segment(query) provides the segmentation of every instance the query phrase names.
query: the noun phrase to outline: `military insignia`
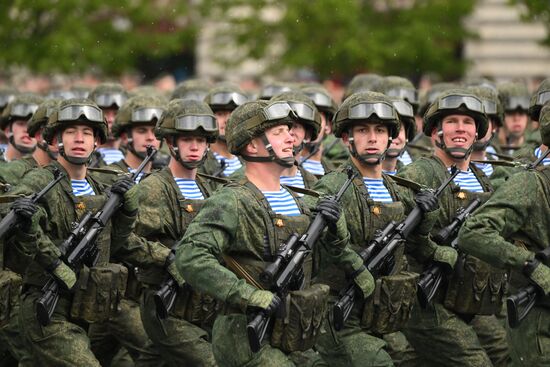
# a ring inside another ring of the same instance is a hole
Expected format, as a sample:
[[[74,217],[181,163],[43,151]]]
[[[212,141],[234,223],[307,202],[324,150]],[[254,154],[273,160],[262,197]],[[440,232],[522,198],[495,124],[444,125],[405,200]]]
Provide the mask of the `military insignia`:
[[[188,204],[185,208],[186,211],[190,213],[194,211],[194,209],[192,205],[190,204]]]
[[[372,213],[378,216],[381,214],[381,207],[379,206],[374,206],[372,209]]]
[[[466,193],[462,191],[461,191],[457,193],[457,197],[462,200],[466,199]]]
[[[81,210],[82,211],[86,209],[86,206],[84,202],[79,202],[77,203],[76,204],[76,208],[77,210]]]
[[[277,219],[275,223],[276,226],[279,227],[283,227],[284,225],[284,223],[282,219]]]

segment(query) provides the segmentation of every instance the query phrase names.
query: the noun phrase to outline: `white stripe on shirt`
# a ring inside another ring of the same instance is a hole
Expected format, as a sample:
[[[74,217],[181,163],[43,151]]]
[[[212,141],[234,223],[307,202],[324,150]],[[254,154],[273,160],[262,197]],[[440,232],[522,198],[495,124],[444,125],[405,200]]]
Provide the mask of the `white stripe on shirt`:
[[[97,150],[101,155],[103,159],[107,165],[117,162],[124,159],[124,155],[123,154],[120,150],[112,148],[98,148]]]
[[[280,183],[285,185],[302,188],[305,188],[305,186],[303,178],[301,173],[298,169],[295,176],[281,176],[280,179]]]
[[[197,184],[195,180],[189,179],[179,178],[173,177],[183,197],[187,199],[204,200],[204,197]]]
[[[321,175],[321,176],[325,174],[325,171],[323,166],[321,162],[309,159],[302,162],[302,167],[308,171],[309,172],[315,175]]]
[[[540,147],[537,147],[534,152],[534,153],[537,158],[537,159],[541,157],[543,154],[543,153]],[[546,165],[550,165],[550,157],[546,157],[543,161],[542,164],[546,166]]]
[[[483,192],[483,188],[478,180],[470,169],[467,171],[459,171],[458,175],[455,177],[454,182],[463,190],[471,192]],[[452,168],[448,168],[449,173]]]
[[[91,186],[87,180],[86,179],[82,180],[79,180],[71,179],[71,185],[73,190],[73,194],[78,197],[79,196],[94,196],[95,194]]]
[[[142,170],[140,173],[134,180],[134,181],[137,185],[141,180],[144,174],[144,173]],[[136,171],[136,169],[129,167],[128,166],[128,171],[131,173],[135,173]]]
[[[285,189],[281,186],[280,191],[261,191],[267,200],[271,208],[275,213],[288,216],[297,216],[301,215],[301,214],[296,202],[290,193]]]
[[[369,178],[367,177],[363,177],[363,181],[366,187],[368,192],[371,199],[378,202],[389,203],[394,202],[388,190],[385,186],[382,178],[378,179]]]
[[[225,167],[223,173],[225,176],[229,176],[242,167],[242,165],[238,157],[234,156],[233,158],[226,158],[215,152],[212,152],[215,157],[220,164],[221,165],[222,158],[225,162]]]
[[[408,152],[405,149],[402,154],[398,157],[398,159],[404,166],[408,165],[412,163],[412,159]]]

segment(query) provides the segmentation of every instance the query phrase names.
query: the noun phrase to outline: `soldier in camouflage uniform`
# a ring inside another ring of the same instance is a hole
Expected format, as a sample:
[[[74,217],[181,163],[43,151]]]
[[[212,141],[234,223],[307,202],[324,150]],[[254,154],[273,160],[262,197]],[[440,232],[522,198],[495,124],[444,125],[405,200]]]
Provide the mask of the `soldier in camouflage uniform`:
[[[198,294],[183,280],[177,271],[173,262],[176,242],[183,237],[186,229],[212,191],[209,183],[197,175],[198,168],[202,163],[208,144],[215,141],[218,130],[213,112],[205,103],[193,100],[173,100],[157,125],[156,131],[157,137],[169,146],[172,158],[167,168],[149,175],[138,187],[140,198],[140,209],[133,234],[129,237],[126,258],[139,268],[139,279],[145,286],[141,307],[141,315],[145,329],[159,351],[164,361],[170,366],[214,366],[215,362],[209,339],[209,332],[216,316],[216,303],[212,298]],[[154,296],[164,282],[171,278],[175,279],[179,285],[174,305],[165,319],[160,318],[155,307]]]
[[[17,89],[6,86],[2,86],[0,89],[0,116],[3,111],[8,104],[18,93]],[[5,161],[4,155],[6,148],[7,150],[8,139],[6,135],[5,129],[0,129],[0,163]]]
[[[60,102],[60,99],[50,99],[41,103],[35,112],[29,120],[27,124],[27,131],[28,135],[36,140],[36,148],[31,156],[24,157],[9,163],[0,167],[0,182],[6,184],[13,186],[17,185],[23,176],[32,169],[45,166],[53,161],[57,159],[57,147],[48,144],[42,137],[42,131],[46,124],[50,115],[57,107]]]
[[[22,227],[15,230],[16,246],[33,258],[24,275],[19,324],[36,364],[54,366],[100,366],[90,347],[90,341],[81,323],[105,321],[118,306],[118,295],[124,292],[126,281],[126,269],[118,265],[109,263],[110,243],[123,242],[130,232],[137,210],[137,198],[134,191],[128,190],[134,183],[127,177],[119,178],[109,191],[123,195],[123,204],[101,234],[96,242],[99,250],[98,264],[91,268],[84,267],[78,274],[65,263],[59,245],[68,237],[73,225],[88,211],[96,212],[106,201],[107,182],[112,182],[114,173],[94,172],[87,168],[87,164],[96,144],[106,141],[107,128],[101,109],[92,101],[85,99],[72,99],[61,102],[58,110],[53,112],[43,133],[43,137],[49,144],[58,146],[59,152],[58,160],[43,168],[35,169],[27,174],[12,194],[19,195],[29,195],[42,189],[53,179],[53,171],[57,169],[66,175],[37,205],[26,198],[17,199],[13,207],[21,219]],[[36,302],[42,294],[41,289],[52,276],[60,286],[60,297],[52,316],[52,320],[45,326],[38,321],[36,313]]]
[[[223,177],[229,176],[242,167],[242,163],[238,157],[229,152],[225,138],[227,121],[233,110],[246,102],[248,98],[242,90],[238,86],[227,83],[222,83],[209,91],[204,100],[210,107],[216,116],[219,132],[217,139],[210,147],[208,151],[206,160],[200,170],[201,173]]]
[[[322,361],[309,347],[321,330],[321,322],[326,309],[327,285],[309,285],[312,275],[312,257],[307,258],[303,266],[304,288],[290,293],[290,299],[283,300],[293,319],[286,325],[278,318],[269,330],[259,351],[253,354],[246,334],[247,314],[263,311],[269,313],[283,307],[278,296],[269,291],[269,285],[259,279],[259,275],[275,258],[275,253],[291,233],[304,233],[310,222],[310,207],[280,184],[279,178],[284,169],[294,161],[293,141],[290,130],[295,120],[292,107],[285,101],[257,101],[246,103],[235,110],[229,119],[227,140],[232,154],[240,154],[247,162],[244,179],[221,188],[205,202],[201,210],[189,226],[176,252],[176,266],[187,282],[196,289],[211,295],[226,304],[214,324],[212,334],[212,349],[219,366],[310,366]],[[345,245],[349,240],[344,218],[340,216],[339,205],[334,199],[324,198],[317,205],[317,215],[322,215],[330,225],[313,250],[339,263],[350,275],[355,274],[355,281],[367,296],[374,287],[371,274],[365,270],[359,257]],[[293,305],[299,295],[313,303],[298,311]]]
[[[470,255],[461,256],[461,260],[455,265],[457,254],[453,248],[448,247],[448,275],[431,303],[424,308],[418,306],[413,309],[412,316],[404,332],[410,342],[421,356],[432,364],[451,366],[504,366],[509,360],[505,329],[493,315],[500,311],[508,282],[507,274]],[[451,165],[456,165],[461,170],[459,174],[440,196],[441,209],[432,233],[449,224],[456,214],[457,209],[465,206],[476,197],[485,201],[492,191],[492,186],[483,172],[470,162],[470,155],[475,139],[487,134],[488,124],[482,101],[466,89],[451,89],[439,95],[424,116],[424,133],[430,136],[436,147],[434,156],[421,158],[403,168],[399,175],[434,189],[450,176]],[[427,262],[417,262],[409,257],[411,267],[420,273]],[[477,315],[491,316],[478,320]]]
[[[504,117],[503,126],[499,133],[499,138],[502,143],[512,144],[519,147],[528,142],[528,136],[530,133],[528,110],[530,102],[530,96],[528,91],[526,85],[520,82],[508,82],[497,85],[499,99],[504,111]]]
[[[509,178],[473,216],[469,218],[459,233],[459,245],[461,249],[499,268],[513,271],[512,280],[515,286],[522,288],[529,284],[535,284],[541,296],[533,308],[516,329],[509,329],[510,341],[513,346],[513,363],[518,366],[545,366],[550,364],[550,313],[548,307],[548,299],[550,292],[550,270],[548,263],[538,260],[536,256],[537,252],[547,249],[550,243],[550,215],[550,166],[540,166],[536,169],[524,170]],[[550,102],[541,110],[540,129],[543,142],[546,146],[550,145]]]
[[[314,186],[314,190],[333,195],[346,176],[341,168],[350,165],[360,175],[343,197],[342,204],[353,248],[358,252],[368,245],[378,229],[382,229],[391,221],[399,221],[416,205],[413,191],[409,187],[419,188],[416,184],[392,178],[382,172],[382,162],[387,151],[391,147],[392,139],[397,138],[401,128],[397,112],[390,97],[374,92],[360,92],[352,95],[341,105],[333,120],[336,136],[341,137],[350,151],[351,158],[337,170],[326,175]],[[327,323],[332,332],[321,335],[316,346],[324,359],[332,366],[390,366],[394,365],[409,366],[418,364],[417,357],[401,332],[397,333],[405,324],[416,299],[416,281],[419,274],[407,272],[403,254],[405,250],[424,260],[433,258],[436,251],[446,251],[426,239],[433,219],[427,218],[411,238],[406,250],[402,247],[396,250],[394,267],[387,270],[377,281],[378,290],[373,294],[385,294],[364,299],[358,297],[342,330],[336,331],[330,318]],[[344,273],[333,266],[322,266],[317,281],[330,284],[333,302],[348,283]],[[437,199],[432,193],[424,192],[416,198],[426,212],[431,211],[437,207]],[[399,310],[397,314],[389,317],[394,310]]]

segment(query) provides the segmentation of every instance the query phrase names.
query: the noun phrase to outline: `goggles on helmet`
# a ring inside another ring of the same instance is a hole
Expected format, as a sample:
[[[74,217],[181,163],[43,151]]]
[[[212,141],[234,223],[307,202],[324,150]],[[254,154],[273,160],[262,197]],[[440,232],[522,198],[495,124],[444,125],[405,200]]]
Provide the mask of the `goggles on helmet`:
[[[38,108],[38,105],[36,104],[17,103],[13,105],[11,109],[10,116],[26,117],[27,116],[34,114]]]
[[[207,92],[197,91],[191,91],[184,94],[184,95],[180,97],[180,99],[185,100],[189,100],[200,101],[200,102],[204,101],[205,97],[207,96]]]
[[[266,86],[262,91],[261,95],[267,97],[271,97],[278,94],[291,91],[291,88],[284,86]]]
[[[293,118],[297,119],[298,117],[296,113],[287,101],[277,101],[265,107],[261,110],[260,114],[254,116],[243,122],[247,127],[252,127],[258,124],[263,122],[268,121],[278,120],[289,116],[290,114]]]
[[[528,96],[512,96],[507,99],[506,104],[506,110],[515,110],[517,109],[528,110],[530,104],[530,100]]]
[[[4,107],[16,97],[13,95],[6,94],[4,95],[0,95],[0,107]]]
[[[184,115],[182,116],[177,116],[175,119],[175,126],[176,130],[192,131],[197,129],[201,127],[207,132],[213,132],[217,131],[217,127],[216,120],[213,116],[205,115]]]
[[[234,92],[222,92],[211,95],[210,99],[209,104],[214,105],[227,105],[233,102],[237,106],[241,105],[248,101],[248,98],[244,95],[240,93]]]
[[[497,106],[496,102],[487,100],[483,100],[482,102],[486,114],[491,115],[493,115],[497,113]]]
[[[296,102],[288,102],[292,109],[299,118],[302,119],[311,121],[315,121],[315,113],[316,111],[311,107],[304,103]]]
[[[537,101],[537,105],[543,105],[548,101],[550,100],[550,91],[546,91],[539,94],[538,93]]]
[[[311,99],[316,106],[327,107],[332,107],[332,102],[331,97],[323,93],[317,92],[306,92],[308,93],[303,93]]]
[[[440,99],[438,105],[438,109],[456,109],[463,105],[465,105],[469,110],[481,113],[485,113],[484,109],[483,104],[478,98],[474,96],[453,95],[449,95]]]
[[[398,114],[401,116],[407,117],[414,118],[414,111],[412,106],[407,102],[403,100],[404,101],[393,101],[392,103]]]
[[[151,108],[147,107],[145,108],[139,108],[132,111],[131,117],[131,121],[136,122],[150,122],[154,119],[160,120],[161,116],[165,109],[157,108]]]
[[[53,112],[57,110],[59,108],[56,106],[50,106],[52,107],[47,107],[45,115],[46,118],[49,118]]]
[[[391,89],[385,93],[388,96],[392,97],[396,97],[407,100],[410,103],[418,103],[418,94],[416,90],[412,89],[409,89],[399,88],[397,89]]]
[[[388,120],[397,120],[396,110],[394,108],[391,104],[384,102],[376,102],[372,103],[368,102],[362,102],[350,107],[347,111],[345,109],[338,114],[337,121],[340,121],[350,119],[369,119],[372,115],[376,115],[379,119]]]
[[[120,93],[105,93],[103,94],[99,94],[95,96],[94,100],[98,106],[107,108],[108,107],[112,107],[110,106],[115,105],[120,108],[125,101],[128,100],[126,96]]]
[[[94,106],[82,105],[71,105],[60,108],[58,112],[58,121],[74,121],[78,120],[83,115],[87,120],[97,122],[103,122],[104,120],[102,110]]]

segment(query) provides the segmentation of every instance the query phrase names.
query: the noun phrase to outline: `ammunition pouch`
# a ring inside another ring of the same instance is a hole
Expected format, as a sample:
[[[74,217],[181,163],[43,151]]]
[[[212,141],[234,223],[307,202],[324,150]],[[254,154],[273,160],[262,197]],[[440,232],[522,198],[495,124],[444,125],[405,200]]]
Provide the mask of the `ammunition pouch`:
[[[285,300],[284,318],[276,317],[271,338],[271,345],[288,353],[296,351],[305,351],[313,347],[315,343],[328,307],[329,286],[322,284],[316,284],[307,289],[289,292]]]
[[[499,313],[501,311],[504,299],[507,292],[508,282],[508,275],[506,271],[497,269],[482,261],[470,255],[466,255],[464,261],[458,261],[455,267],[453,275],[449,281],[443,303],[446,308],[457,313],[475,315],[491,315]]]
[[[108,265],[89,268],[84,266],[80,271],[73,297],[70,312],[71,317],[75,319],[82,320],[89,323],[102,322],[106,321],[118,310],[119,304],[125,293],[128,277],[128,269],[120,264],[109,263]]]
[[[134,301],[138,303],[140,302],[141,296],[143,289],[142,283],[138,279],[138,270],[133,267],[128,267],[128,279],[125,293],[124,298]]]
[[[200,327],[208,326],[212,326],[220,309],[220,302],[209,296],[194,291],[187,283],[177,289],[177,295],[173,307],[169,314],[177,318],[183,319]]]
[[[19,304],[19,296],[21,291],[22,279],[20,275],[9,270],[0,270],[0,328],[7,324],[11,317],[11,311]]]
[[[402,271],[396,274],[387,276],[383,276],[376,280],[376,286],[372,295],[365,300],[360,325],[374,334],[381,335],[395,332],[401,330],[410,318],[412,309],[416,301],[417,286],[417,282],[419,275],[416,273]]]

